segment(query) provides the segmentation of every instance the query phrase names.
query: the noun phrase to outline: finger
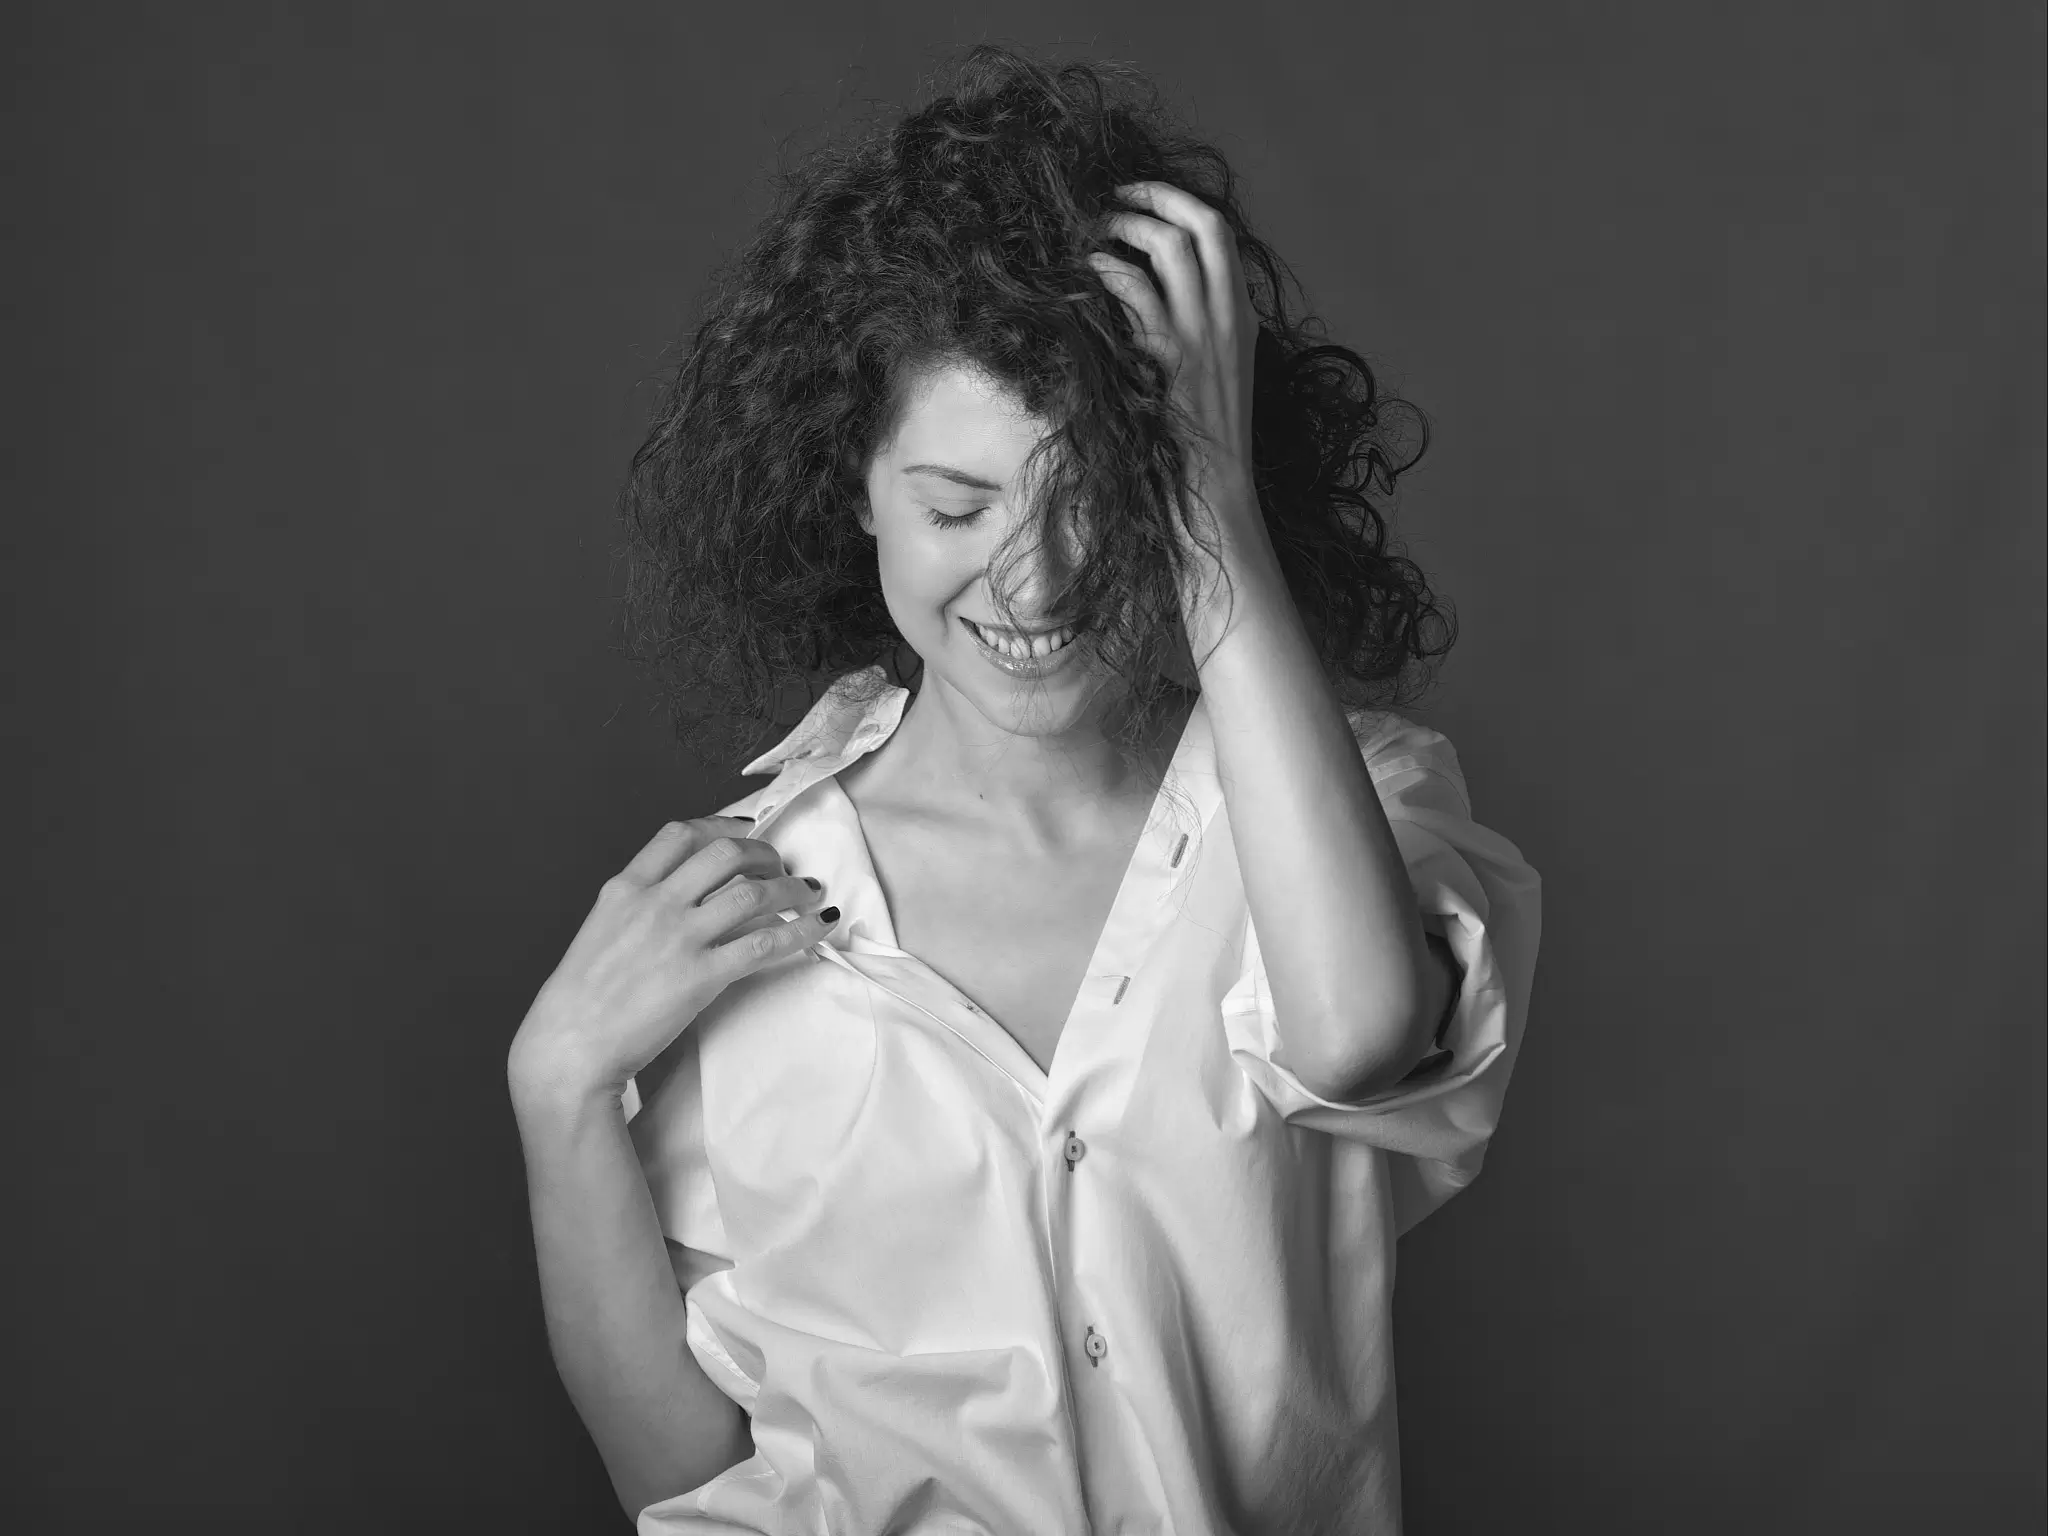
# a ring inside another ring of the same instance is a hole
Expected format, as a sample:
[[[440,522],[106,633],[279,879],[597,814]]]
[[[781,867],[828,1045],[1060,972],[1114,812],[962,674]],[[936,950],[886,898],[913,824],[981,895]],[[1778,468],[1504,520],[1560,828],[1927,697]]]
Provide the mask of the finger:
[[[751,917],[727,930],[719,936],[719,942],[725,942],[752,932],[783,926],[789,922],[792,916],[800,916],[804,914],[787,914],[780,912],[764,912]]]
[[[1116,189],[1122,199],[1187,232],[1194,247],[1211,312],[1224,320],[1238,317],[1246,284],[1234,233],[1220,211],[1187,191],[1164,182],[1145,181],[1127,184]]]
[[[760,927],[779,920],[782,913],[791,912],[801,915],[817,910],[828,903],[821,885],[797,876],[784,875],[774,878],[741,877],[705,898],[696,910],[702,915],[699,936],[709,943],[723,940],[749,926]]]
[[[1138,213],[1113,213],[1104,222],[1105,232],[1148,255],[1176,325],[1187,334],[1200,334],[1209,329],[1208,289],[1192,235],[1180,226]]]
[[[842,914],[837,906],[827,906],[819,911],[806,913],[786,921],[771,915],[770,921],[708,950],[715,971],[727,982],[823,940],[837,924]]]
[[[1106,253],[1093,253],[1087,258],[1100,276],[1106,288],[1127,307],[1140,338],[1148,347],[1163,355],[1172,353],[1174,339],[1164,300],[1159,291],[1138,267]],[[1178,359],[1169,355],[1165,358],[1170,365]]]
[[[760,912],[718,935],[719,942],[726,942],[753,932],[780,929],[801,918],[814,916],[830,903],[821,894],[797,910]]]
[[[689,820],[672,821],[662,826],[626,866],[622,874],[645,886],[660,881],[706,842],[721,835],[746,836],[752,828],[751,819],[725,816],[712,816]]]
[[[690,852],[658,883],[662,889],[692,904],[700,904],[734,880],[745,876],[775,877],[786,873],[779,852],[771,843],[743,836],[743,828],[708,838]]]

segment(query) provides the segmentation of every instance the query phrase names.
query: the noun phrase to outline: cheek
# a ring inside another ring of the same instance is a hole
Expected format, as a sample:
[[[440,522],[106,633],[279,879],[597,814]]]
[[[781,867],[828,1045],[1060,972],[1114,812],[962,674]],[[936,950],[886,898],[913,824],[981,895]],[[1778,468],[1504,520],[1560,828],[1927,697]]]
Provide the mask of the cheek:
[[[884,592],[900,629],[907,625],[923,628],[945,623],[940,612],[957,600],[969,575],[958,556],[944,543],[945,531],[925,528],[915,512],[909,514],[911,527],[899,522],[887,528],[878,543],[877,556]]]

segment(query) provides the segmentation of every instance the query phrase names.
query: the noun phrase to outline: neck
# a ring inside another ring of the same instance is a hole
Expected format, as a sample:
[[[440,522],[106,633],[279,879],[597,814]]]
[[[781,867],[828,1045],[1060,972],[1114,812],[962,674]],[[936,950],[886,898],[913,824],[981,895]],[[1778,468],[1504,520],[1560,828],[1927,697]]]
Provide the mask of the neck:
[[[981,831],[1024,852],[1041,853],[1094,844],[1133,800],[1151,804],[1192,707],[1192,699],[1171,709],[1136,767],[1124,762],[1108,733],[1114,725],[1114,701],[1087,711],[1066,729],[1042,734],[1019,734],[990,721],[960,692],[930,672],[884,749],[892,759],[893,797],[945,823]]]

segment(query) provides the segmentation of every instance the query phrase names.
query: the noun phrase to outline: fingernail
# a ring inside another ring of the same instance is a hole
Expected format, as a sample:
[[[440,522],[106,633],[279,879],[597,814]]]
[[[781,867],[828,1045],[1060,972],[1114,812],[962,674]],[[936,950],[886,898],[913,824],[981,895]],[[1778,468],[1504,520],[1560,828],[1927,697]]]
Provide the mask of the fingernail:
[[[815,892],[822,890],[822,886],[819,881],[811,877],[801,877],[806,885]]]
[[[828,926],[836,924],[840,916],[840,909],[836,906],[828,906],[821,911],[819,915],[822,921]]]

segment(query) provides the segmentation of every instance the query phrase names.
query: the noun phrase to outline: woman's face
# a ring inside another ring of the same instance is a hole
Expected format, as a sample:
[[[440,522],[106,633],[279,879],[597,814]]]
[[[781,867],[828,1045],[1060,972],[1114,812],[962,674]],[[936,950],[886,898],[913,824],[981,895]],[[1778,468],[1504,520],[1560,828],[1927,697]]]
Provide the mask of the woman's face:
[[[1050,425],[1025,411],[1014,395],[975,369],[950,364],[927,373],[911,390],[894,433],[869,466],[863,527],[876,538],[883,595],[899,631],[922,658],[927,672],[964,697],[994,724],[1021,735],[1059,734],[1097,716],[1097,696],[1106,680],[1087,666],[1087,654],[1078,645],[1050,652],[1042,676],[1017,677],[982,645],[969,621],[987,630],[1001,623],[992,593],[992,558],[1012,529],[1029,521],[1025,463]],[[1027,543],[1007,564],[1008,594],[1017,625],[1023,631],[1067,634],[1049,608],[1056,579],[1039,547]]]

